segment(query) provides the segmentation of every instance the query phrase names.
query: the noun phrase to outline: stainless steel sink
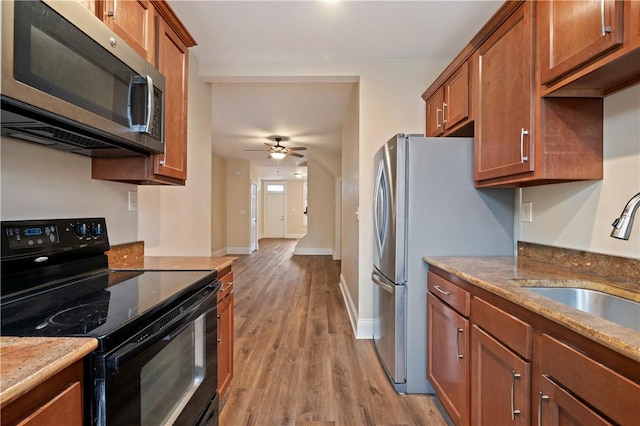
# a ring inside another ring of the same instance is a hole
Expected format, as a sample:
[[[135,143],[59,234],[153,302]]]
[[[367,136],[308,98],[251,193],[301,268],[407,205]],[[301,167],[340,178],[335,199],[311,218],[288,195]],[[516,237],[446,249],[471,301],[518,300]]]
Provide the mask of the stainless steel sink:
[[[600,317],[625,327],[633,329],[640,332],[640,303],[602,292],[588,289],[572,287],[533,287],[525,286],[524,288],[531,291],[577,309]]]

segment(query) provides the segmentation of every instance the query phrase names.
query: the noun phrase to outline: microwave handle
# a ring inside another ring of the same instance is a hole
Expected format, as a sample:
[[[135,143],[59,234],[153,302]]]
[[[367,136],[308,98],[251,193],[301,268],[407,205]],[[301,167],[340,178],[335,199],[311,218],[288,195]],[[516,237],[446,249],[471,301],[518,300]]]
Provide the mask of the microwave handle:
[[[144,131],[147,134],[150,130],[152,118],[155,105],[154,89],[152,78],[148,75],[146,76],[147,88],[147,114]]]

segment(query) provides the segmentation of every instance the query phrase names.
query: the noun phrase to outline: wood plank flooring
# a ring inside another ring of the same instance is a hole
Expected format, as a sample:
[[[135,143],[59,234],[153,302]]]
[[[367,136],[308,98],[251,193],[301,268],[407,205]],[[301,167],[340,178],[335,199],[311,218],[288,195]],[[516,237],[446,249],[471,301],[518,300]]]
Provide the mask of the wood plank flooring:
[[[375,353],[372,340],[355,340],[339,287],[340,264],[329,256],[293,256],[296,240],[274,239],[261,239],[259,251],[242,257],[234,265],[234,375],[220,417],[220,425],[446,425],[430,395],[398,395],[392,388]]]

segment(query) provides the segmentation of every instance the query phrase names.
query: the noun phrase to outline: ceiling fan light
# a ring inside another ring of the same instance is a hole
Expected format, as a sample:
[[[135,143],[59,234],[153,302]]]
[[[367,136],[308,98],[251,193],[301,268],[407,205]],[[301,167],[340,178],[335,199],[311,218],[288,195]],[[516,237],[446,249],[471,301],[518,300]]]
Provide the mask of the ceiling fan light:
[[[273,159],[280,160],[284,159],[286,155],[285,153],[281,152],[271,152],[270,155]]]

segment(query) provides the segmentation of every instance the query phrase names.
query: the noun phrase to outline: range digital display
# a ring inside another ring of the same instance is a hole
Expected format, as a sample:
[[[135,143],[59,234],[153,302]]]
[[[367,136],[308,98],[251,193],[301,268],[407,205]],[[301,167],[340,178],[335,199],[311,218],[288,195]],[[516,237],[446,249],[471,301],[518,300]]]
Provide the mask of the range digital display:
[[[43,232],[41,228],[29,228],[25,229],[25,235],[30,236],[32,236],[41,235]]]

